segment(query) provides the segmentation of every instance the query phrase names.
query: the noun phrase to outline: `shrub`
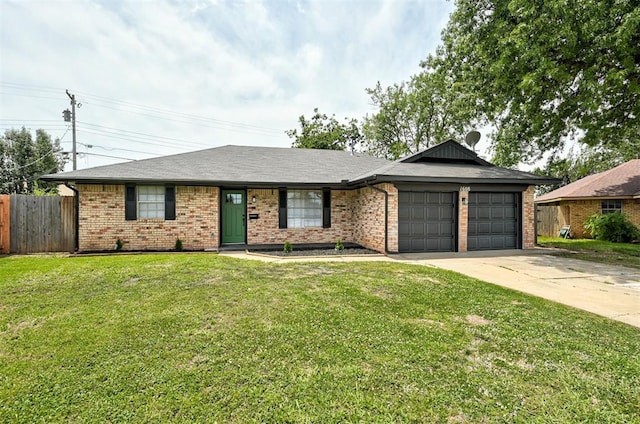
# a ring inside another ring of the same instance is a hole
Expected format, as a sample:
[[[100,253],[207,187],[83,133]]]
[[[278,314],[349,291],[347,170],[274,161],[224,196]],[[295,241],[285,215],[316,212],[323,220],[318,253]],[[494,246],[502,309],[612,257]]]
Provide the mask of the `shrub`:
[[[597,213],[588,218],[584,225],[594,239],[615,242],[630,242],[640,238],[640,230],[623,215],[617,212],[616,213],[604,214]]]
[[[283,248],[284,253],[291,253],[293,250],[293,246],[289,241],[285,241]]]
[[[119,237],[116,241],[115,246],[115,250],[117,251],[121,251],[124,245],[124,243]]]
[[[177,238],[174,247],[175,251],[181,252],[182,250],[183,252],[183,243],[181,239]]]
[[[345,247],[343,243],[339,238],[335,244],[335,250],[338,251],[343,251]]]

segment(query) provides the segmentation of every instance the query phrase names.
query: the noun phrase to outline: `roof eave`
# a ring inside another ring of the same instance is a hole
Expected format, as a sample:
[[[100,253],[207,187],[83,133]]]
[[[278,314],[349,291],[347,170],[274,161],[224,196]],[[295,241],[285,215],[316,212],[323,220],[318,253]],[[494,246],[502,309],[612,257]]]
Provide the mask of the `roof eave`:
[[[559,202],[560,201],[567,201],[590,200],[618,199],[633,199],[640,198],[640,195],[606,195],[604,196],[565,196],[557,197],[549,199],[534,199],[534,202],[539,204]]]
[[[102,178],[98,177],[90,178],[76,178],[72,177],[62,178],[56,178],[52,177],[40,178],[44,181],[72,184],[114,184],[118,185],[130,183],[145,184],[164,184],[187,185],[210,186],[230,187],[237,186],[260,187],[342,187],[346,184],[341,181],[320,181],[316,182],[294,181],[287,182],[279,181],[212,180],[192,179],[166,179],[144,178]]]
[[[348,182],[351,185],[366,183],[400,182],[423,183],[448,183],[471,184],[510,184],[533,185],[546,185],[559,183],[559,180],[543,177],[539,179],[523,178],[524,179],[514,178],[491,178],[445,177],[434,177],[390,175],[380,175],[376,174],[371,176]]]

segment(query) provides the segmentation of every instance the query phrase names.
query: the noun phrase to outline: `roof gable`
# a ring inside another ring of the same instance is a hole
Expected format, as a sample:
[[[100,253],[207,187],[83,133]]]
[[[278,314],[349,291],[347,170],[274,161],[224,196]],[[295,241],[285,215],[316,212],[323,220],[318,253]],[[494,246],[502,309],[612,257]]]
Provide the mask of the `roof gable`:
[[[492,164],[482,159],[473,151],[463,146],[454,140],[450,139],[442,143],[400,160],[403,163],[463,163],[487,166],[493,166]]]

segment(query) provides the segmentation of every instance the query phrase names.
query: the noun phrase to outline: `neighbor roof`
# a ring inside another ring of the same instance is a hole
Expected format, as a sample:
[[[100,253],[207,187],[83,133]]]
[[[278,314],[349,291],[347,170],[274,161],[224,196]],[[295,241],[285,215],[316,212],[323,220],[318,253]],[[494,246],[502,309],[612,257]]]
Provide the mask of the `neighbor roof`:
[[[618,166],[608,171],[588,176],[544,195],[535,200],[539,203],[544,203],[568,199],[598,198],[609,197],[623,198],[624,197],[636,198],[640,197],[640,159],[635,159]]]
[[[408,158],[394,162],[359,153],[329,150],[240,146],[226,146],[186,153],[42,176],[42,180],[82,183],[132,182],[223,185],[284,186],[308,185],[325,186],[361,185],[370,182],[422,182],[547,184],[556,181],[550,178],[494,166],[483,160],[475,160],[477,155],[464,147],[459,147],[468,151],[473,161],[461,164],[459,148],[443,149],[442,145],[457,143],[449,141]],[[424,161],[432,149],[437,149],[438,162]],[[442,154],[446,149],[456,153],[449,163],[445,163],[446,159]]]

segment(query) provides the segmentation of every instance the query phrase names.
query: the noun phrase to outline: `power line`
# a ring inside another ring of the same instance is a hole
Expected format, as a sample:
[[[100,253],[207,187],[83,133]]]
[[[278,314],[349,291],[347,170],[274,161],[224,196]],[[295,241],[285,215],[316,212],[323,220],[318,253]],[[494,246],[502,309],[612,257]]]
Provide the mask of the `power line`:
[[[102,137],[113,139],[119,139],[134,143],[144,144],[148,145],[166,147],[176,149],[183,149],[189,146],[179,145],[175,143],[171,143],[167,142],[162,144],[155,142],[148,141],[147,139],[143,138],[138,139],[133,136],[129,136],[121,134],[108,132],[98,132],[88,129],[84,129],[80,128],[78,132],[86,134],[91,134]]]
[[[93,153],[85,152],[81,152],[83,153],[79,153],[79,155],[86,155],[102,157],[119,159],[135,161],[137,159],[123,157],[117,156],[108,155]],[[66,152],[64,153],[68,153],[70,152]]]
[[[19,93],[14,93],[0,92],[0,95],[11,95],[15,96],[26,97],[44,99],[59,100],[59,97],[55,97],[39,96],[29,94]]]
[[[94,106],[125,112],[134,113],[154,118],[200,126],[226,131],[239,132],[246,132],[271,137],[282,136],[285,130],[239,122],[224,120],[181,112],[119,100],[80,91],[75,91],[88,99],[93,99],[99,103],[88,102]],[[0,86],[5,86],[6,88],[36,91],[41,91],[58,93],[61,89],[49,87],[7,82],[0,82]],[[58,100],[58,97],[37,96],[32,94],[20,93],[7,93],[1,92],[0,94],[4,94],[28,97]],[[214,125],[205,125],[201,123],[197,123],[192,121],[207,122]],[[165,116],[167,115],[180,117],[184,119],[177,119]],[[109,104],[122,107],[114,107],[106,104]],[[121,109],[125,107],[135,110]],[[142,112],[147,112],[154,113],[154,115]],[[165,115],[160,117],[156,115]]]
[[[0,86],[5,86],[9,88],[17,88],[30,90],[41,91],[48,91],[53,92],[57,94],[60,90],[59,88],[53,87],[41,86],[9,82],[4,82],[0,81]]]
[[[123,135],[133,134],[133,137],[143,138],[142,137],[154,139],[160,139],[179,142],[179,143],[183,143],[190,144],[195,146],[210,147],[210,144],[203,143],[187,140],[149,134],[106,126],[79,121],[78,123],[86,126],[93,127],[96,129],[88,128],[94,131],[103,131],[106,133],[124,133]],[[158,145],[162,145],[159,142]]]
[[[157,156],[159,156],[158,153],[147,152],[143,151],[134,150],[121,148],[115,148],[107,147],[99,145],[91,144],[87,144],[78,142],[77,144],[79,144],[88,148],[99,148],[110,151],[123,151],[135,153],[147,154]]]
[[[122,101],[106,97],[93,95],[88,93],[79,92],[86,97],[95,99],[102,102],[115,104],[143,110],[146,111],[172,115],[173,116],[177,115],[189,119],[206,121],[241,127],[249,129],[263,130],[265,131],[281,133],[282,131],[279,129],[250,124],[218,119],[204,116],[184,113],[152,106],[148,106],[135,103]]]

